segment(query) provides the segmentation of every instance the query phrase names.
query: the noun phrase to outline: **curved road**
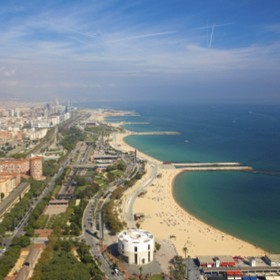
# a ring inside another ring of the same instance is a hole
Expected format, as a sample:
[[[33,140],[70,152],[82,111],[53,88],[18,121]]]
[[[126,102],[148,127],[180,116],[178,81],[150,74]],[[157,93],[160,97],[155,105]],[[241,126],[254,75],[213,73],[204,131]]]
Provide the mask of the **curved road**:
[[[106,258],[104,254],[101,253],[100,248],[100,242],[102,241],[92,234],[97,231],[95,227],[95,223],[93,223],[93,215],[95,215],[95,212],[93,210],[97,201],[96,196],[94,196],[89,202],[84,211],[82,224],[83,228],[83,232],[82,236],[85,240],[86,244],[90,246],[91,247],[90,252],[99,262],[101,270],[103,271],[108,279],[116,280],[120,280],[123,279],[121,275],[112,274],[113,270],[110,263],[109,262]]]
[[[127,222],[128,227],[135,227],[135,223],[133,215],[133,208],[135,200],[140,193],[147,187],[151,184],[158,174],[159,164],[152,162],[151,163],[150,161],[146,163],[151,166],[150,167],[152,172],[151,176],[129,197],[127,199],[124,203],[124,208],[123,210],[125,222]]]

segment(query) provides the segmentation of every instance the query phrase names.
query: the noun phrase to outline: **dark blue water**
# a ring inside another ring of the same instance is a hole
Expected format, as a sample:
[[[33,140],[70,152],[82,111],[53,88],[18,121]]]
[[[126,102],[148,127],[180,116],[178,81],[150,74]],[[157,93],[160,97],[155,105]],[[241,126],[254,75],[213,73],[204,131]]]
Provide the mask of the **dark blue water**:
[[[163,161],[194,162],[226,161],[230,162],[235,161],[251,166],[258,170],[275,171],[280,171],[280,106],[244,105],[173,105],[133,104],[130,109],[136,110],[142,116],[138,117],[127,117],[122,120],[131,121],[142,121],[149,122],[149,125],[130,125],[125,128],[138,131],[158,131],[162,130],[177,131],[182,134],[163,136],[156,135],[150,136],[131,136],[126,139],[127,143],[142,151]],[[177,177],[174,187],[174,197],[181,206],[202,220],[224,231],[271,251],[280,253],[280,176],[239,172],[200,172],[184,174]]]
[[[185,106],[167,107],[163,106],[150,109],[140,107],[139,110],[142,116],[141,120],[150,122],[150,125],[132,126],[127,126],[128,129],[139,130],[172,130],[181,132],[181,136],[160,136],[132,137],[126,141],[132,144],[136,141],[138,146],[140,141],[146,147],[148,141],[152,148],[159,145],[163,145],[165,149],[168,145],[169,151],[167,158],[163,158],[161,154],[157,155],[157,150],[152,154],[156,157],[165,160],[196,162],[207,161],[237,161],[254,167],[260,169],[271,169],[280,170],[280,107],[258,106],[241,106],[219,105],[215,106],[197,105]]]

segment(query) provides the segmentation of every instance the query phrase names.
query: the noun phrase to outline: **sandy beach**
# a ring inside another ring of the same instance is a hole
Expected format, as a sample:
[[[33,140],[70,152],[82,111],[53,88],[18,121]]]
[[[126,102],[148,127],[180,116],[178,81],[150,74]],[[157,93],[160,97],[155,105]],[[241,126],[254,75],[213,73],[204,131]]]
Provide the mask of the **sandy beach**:
[[[156,166],[157,170],[157,176],[145,189],[145,195],[136,198],[133,207],[133,214],[138,213],[143,214],[145,218],[141,223],[141,228],[152,232],[155,236],[156,240],[161,242],[164,240],[173,243],[179,255],[184,256],[183,248],[187,247],[188,251],[187,255],[194,257],[201,255],[205,255],[260,256],[265,254],[264,250],[244,241],[223,232],[199,220],[188,213],[178,205],[174,199],[172,191],[174,178],[183,171],[162,164],[160,161],[142,152],[137,150],[137,157],[147,161],[146,168],[146,173],[133,187],[128,189],[124,194],[121,205],[118,207],[124,212],[127,202],[131,198],[132,194],[142,189],[146,182],[150,180],[153,168]],[[111,136],[111,145],[115,148],[124,152],[131,152],[136,150],[127,144],[123,139],[131,134],[128,130],[123,133],[116,133]],[[98,121],[103,122],[105,115],[99,116]],[[111,123],[112,126],[119,127],[119,123]],[[135,226],[134,221],[127,226]]]
[[[150,178],[151,174],[151,166],[158,165],[158,175],[149,186],[145,188],[145,195],[136,198],[133,209],[133,214],[138,213],[142,213],[145,217],[143,222],[141,222],[141,228],[145,229],[153,233],[157,240],[167,240],[172,241],[176,248],[178,254],[184,256],[183,248],[186,246],[189,249],[187,254],[193,257],[200,255],[226,255],[257,256],[264,255],[264,250],[255,246],[218,230],[195,218],[180,207],[173,198],[172,189],[174,179],[181,171],[161,164],[161,162],[141,152],[137,151],[138,157],[148,162],[146,166],[147,172],[143,178],[132,188],[127,190],[124,195],[123,201],[123,206],[132,194],[141,188],[144,182]],[[116,134],[112,140],[113,146],[123,151],[134,151],[134,149],[124,142],[124,138],[129,135],[129,132],[121,134]]]
[[[135,203],[134,211],[144,213],[146,219],[140,226],[154,233],[157,238],[164,239],[171,238],[177,250],[178,254],[183,255],[183,247],[187,246],[189,255],[193,257],[199,255],[239,255],[243,256],[258,255],[263,255],[263,250],[259,249],[252,245],[224,233],[200,221],[189,214],[179,206],[175,201],[172,194],[172,186],[174,178],[181,172],[178,170],[170,170],[161,170],[161,178],[157,178],[152,185],[147,190],[146,195],[142,198],[138,198]]]

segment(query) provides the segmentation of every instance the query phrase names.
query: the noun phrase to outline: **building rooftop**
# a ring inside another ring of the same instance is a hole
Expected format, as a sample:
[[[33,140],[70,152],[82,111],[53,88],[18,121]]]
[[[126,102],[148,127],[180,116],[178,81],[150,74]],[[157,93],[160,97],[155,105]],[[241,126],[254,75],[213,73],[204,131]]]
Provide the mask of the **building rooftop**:
[[[271,262],[279,262],[280,264],[280,254],[269,254],[268,253],[267,258],[269,258]]]
[[[227,263],[235,262],[235,261],[232,256],[226,255],[222,255],[224,256],[217,256],[220,261],[223,262],[229,262]]]
[[[204,255],[206,256],[197,256],[197,260],[198,259],[200,263],[214,263],[214,256],[210,256]]]
[[[129,241],[135,243],[144,243],[149,241],[154,238],[153,237],[153,236],[150,232],[138,229],[128,229],[130,230],[125,230],[120,233],[118,237],[120,240]]]

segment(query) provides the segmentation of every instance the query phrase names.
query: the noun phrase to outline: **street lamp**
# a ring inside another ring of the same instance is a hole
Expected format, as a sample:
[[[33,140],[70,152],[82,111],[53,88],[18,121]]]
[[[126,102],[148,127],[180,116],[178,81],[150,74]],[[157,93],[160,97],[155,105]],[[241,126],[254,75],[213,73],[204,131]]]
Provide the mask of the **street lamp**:
[[[189,279],[189,261],[190,257],[188,254],[187,267],[187,279]]]

